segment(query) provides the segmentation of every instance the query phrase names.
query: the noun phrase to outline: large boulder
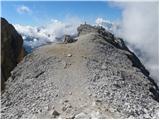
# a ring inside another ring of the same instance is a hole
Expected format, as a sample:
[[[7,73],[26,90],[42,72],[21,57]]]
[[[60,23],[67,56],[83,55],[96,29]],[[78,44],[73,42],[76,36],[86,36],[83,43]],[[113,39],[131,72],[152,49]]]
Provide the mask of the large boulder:
[[[8,78],[11,74],[10,73],[15,67],[23,58],[25,55],[25,51],[23,47],[23,40],[20,34],[18,34],[18,33],[12,25],[7,22],[8,21],[3,18],[1,18],[1,90],[5,89],[4,88],[4,83]]]
[[[73,37],[69,35],[65,35],[64,38],[64,42],[65,44],[69,43],[73,43],[75,41]]]

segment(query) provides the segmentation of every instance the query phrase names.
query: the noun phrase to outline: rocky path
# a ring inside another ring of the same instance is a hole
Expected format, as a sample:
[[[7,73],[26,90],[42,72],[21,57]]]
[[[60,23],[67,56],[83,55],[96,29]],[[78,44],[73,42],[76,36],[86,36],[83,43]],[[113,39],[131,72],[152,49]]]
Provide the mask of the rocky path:
[[[55,51],[56,47],[52,46],[49,47],[52,49],[48,49],[48,47],[44,48],[44,52],[48,54],[48,56],[58,56],[62,61],[61,60],[61,64],[56,70],[56,74],[52,71],[49,72],[49,76],[53,76],[49,79],[54,79],[55,83],[58,84],[59,88],[59,98],[60,100],[55,103],[54,106],[57,111],[61,111],[59,117],[62,118],[112,118],[113,116],[108,111],[104,111],[107,110],[101,106],[101,101],[96,100],[92,95],[91,91],[89,89],[89,79],[90,81],[89,73],[88,69],[86,65],[87,54],[92,54],[85,51],[81,50],[81,48],[78,48],[78,44],[74,46],[70,45],[64,50],[65,45],[61,44],[58,48],[60,52],[56,53],[52,53],[52,51]],[[52,75],[55,74],[54,76]],[[103,109],[103,114],[102,112]]]

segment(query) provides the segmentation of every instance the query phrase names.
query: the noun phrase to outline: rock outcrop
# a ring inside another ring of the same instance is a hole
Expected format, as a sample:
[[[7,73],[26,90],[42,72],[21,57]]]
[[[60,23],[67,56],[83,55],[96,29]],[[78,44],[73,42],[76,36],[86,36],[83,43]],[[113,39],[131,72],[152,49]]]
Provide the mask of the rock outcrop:
[[[127,48],[122,39],[115,38],[114,35],[106,31],[100,27],[95,27],[85,24],[78,27],[78,33],[77,41],[71,44],[52,44],[43,46],[37,49],[25,57],[11,73],[12,73],[11,77],[7,80],[5,92],[2,95],[2,109],[1,114],[2,118],[76,118],[74,119],[83,118],[158,118],[158,111],[159,107],[158,102],[159,98],[158,94],[159,90],[153,80],[149,77],[149,73],[134,54]]]
[[[64,42],[65,44],[70,43],[72,43],[76,41],[76,40],[73,36],[67,35],[65,35],[64,38]]]
[[[3,90],[5,86],[4,84],[7,79],[9,78],[10,74],[10,73],[23,58],[25,55],[25,50],[23,48],[23,40],[21,36],[21,35],[18,34],[14,27],[10,24],[3,18],[1,18],[1,90]]]

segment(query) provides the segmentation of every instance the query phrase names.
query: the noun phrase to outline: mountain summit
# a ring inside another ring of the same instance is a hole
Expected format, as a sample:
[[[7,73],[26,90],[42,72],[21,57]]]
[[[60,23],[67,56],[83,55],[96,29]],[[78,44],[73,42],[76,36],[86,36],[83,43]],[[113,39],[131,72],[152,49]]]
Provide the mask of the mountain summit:
[[[43,46],[38,48],[23,59],[11,73],[11,77],[6,81],[6,88],[2,96],[2,109],[1,114],[2,118],[76,118],[148,118],[158,118],[158,110],[159,108],[158,103],[159,99],[158,92],[158,88],[154,82],[149,76],[149,73],[141,63],[139,59],[129,50],[122,39],[116,37],[112,34],[101,27],[96,27],[86,24],[78,26],[78,35],[75,39],[76,41],[69,43],[52,44]]]

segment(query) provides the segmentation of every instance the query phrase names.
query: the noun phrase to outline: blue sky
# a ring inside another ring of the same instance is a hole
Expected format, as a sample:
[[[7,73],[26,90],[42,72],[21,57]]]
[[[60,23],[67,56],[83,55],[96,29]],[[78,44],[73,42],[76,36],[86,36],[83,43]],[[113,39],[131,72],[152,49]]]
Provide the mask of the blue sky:
[[[121,18],[121,9],[116,7],[112,5],[108,2],[102,1],[96,1],[92,2],[82,1],[77,2],[73,1],[68,2],[60,1],[62,2],[50,1],[40,1],[42,2],[26,1],[27,2],[21,1],[18,2],[14,1],[3,1],[1,5],[2,9],[2,11],[1,16],[5,18],[10,22],[13,24],[19,24],[26,25],[39,26],[44,24],[48,22],[52,19],[56,19],[62,21],[63,21],[70,18],[70,17],[74,17],[83,20],[81,21],[86,21],[90,23],[93,23],[97,17],[101,17],[108,20],[115,21]]]

